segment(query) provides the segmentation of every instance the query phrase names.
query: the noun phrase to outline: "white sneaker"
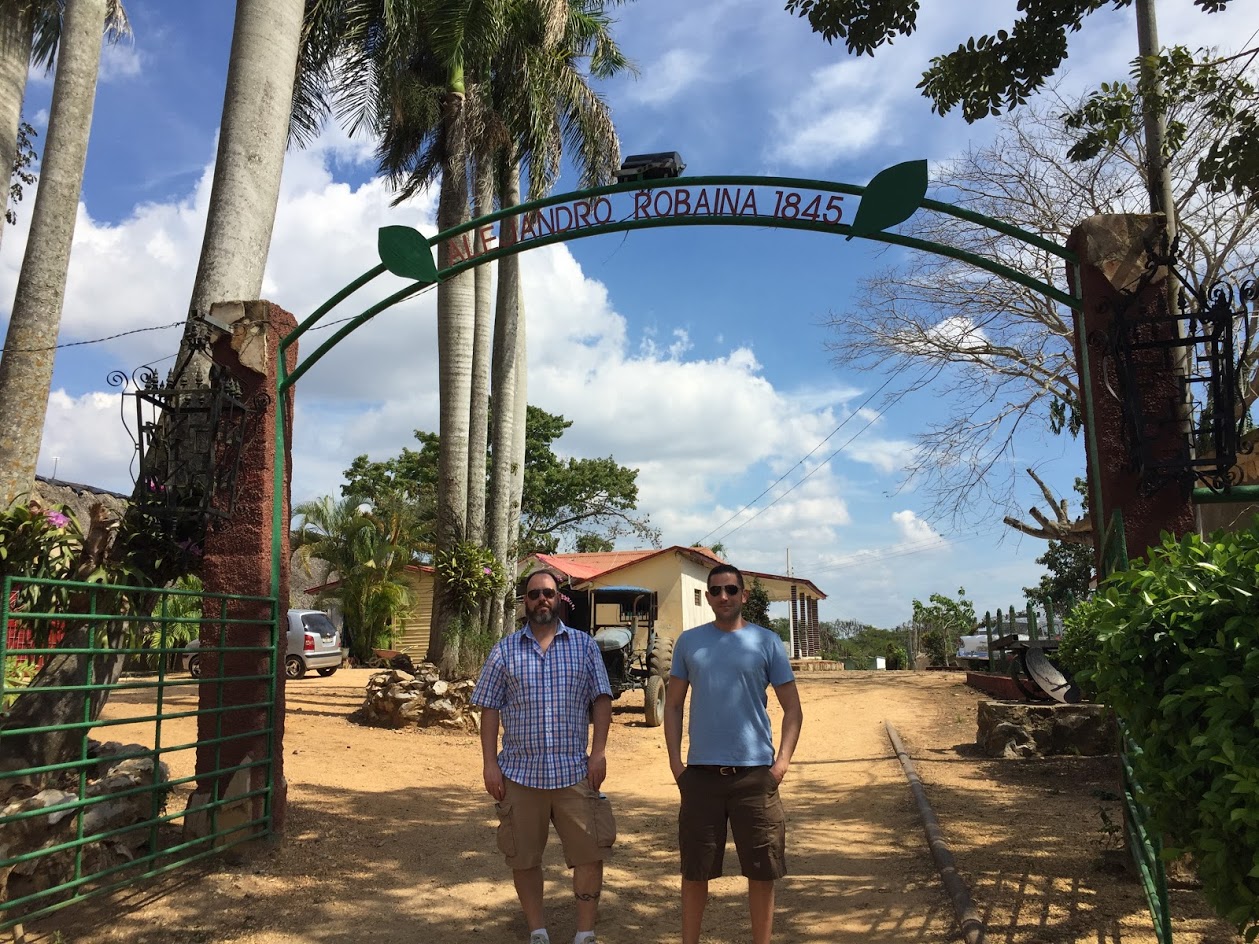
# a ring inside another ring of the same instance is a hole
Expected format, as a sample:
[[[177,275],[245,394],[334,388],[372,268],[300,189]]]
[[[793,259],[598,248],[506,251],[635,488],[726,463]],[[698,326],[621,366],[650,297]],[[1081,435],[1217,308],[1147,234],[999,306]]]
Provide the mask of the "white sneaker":
[[[536,932],[531,935],[529,944],[550,944],[549,936],[543,932]]]

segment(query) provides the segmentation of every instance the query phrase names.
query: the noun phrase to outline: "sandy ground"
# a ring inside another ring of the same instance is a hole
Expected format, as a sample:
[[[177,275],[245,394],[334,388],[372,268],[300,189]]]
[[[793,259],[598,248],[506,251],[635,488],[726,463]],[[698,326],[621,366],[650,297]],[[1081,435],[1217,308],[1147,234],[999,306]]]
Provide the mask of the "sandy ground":
[[[805,944],[959,941],[952,908],[936,873],[906,780],[883,728],[886,719],[901,733],[994,944],[1152,944],[1156,941],[1139,882],[1123,868],[1113,825],[1119,823],[1113,759],[1068,758],[1016,761],[983,759],[974,749],[977,694],[954,673],[803,673],[804,732],[782,793],[789,812],[788,877],[780,883],[775,941]],[[493,804],[483,791],[477,738],[413,729],[394,731],[366,727],[352,720],[371,670],[356,669],[290,683],[285,758],[291,805],[285,841],[239,860],[197,866],[118,896],[83,902],[25,928],[26,941],[41,944],[202,944],[415,944],[497,944],[527,937],[507,872],[495,849]],[[661,729],[643,726],[640,694],[630,693],[615,703],[605,791],[615,799],[620,837],[616,856],[607,866],[598,937],[605,944],[662,944],[679,940],[675,786],[670,779]],[[736,876],[713,882],[704,940],[713,944],[748,942],[743,880]],[[1176,944],[1233,944],[1239,939],[1215,919],[1192,888],[1171,891]],[[556,842],[546,855],[549,928],[555,944],[570,942],[574,929],[571,892]],[[191,756],[175,755],[175,776],[191,771]],[[140,708],[119,703],[109,708],[116,718]],[[139,729],[123,729],[123,738],[140,739]],[[167,726],[164,743],[181,735]]]

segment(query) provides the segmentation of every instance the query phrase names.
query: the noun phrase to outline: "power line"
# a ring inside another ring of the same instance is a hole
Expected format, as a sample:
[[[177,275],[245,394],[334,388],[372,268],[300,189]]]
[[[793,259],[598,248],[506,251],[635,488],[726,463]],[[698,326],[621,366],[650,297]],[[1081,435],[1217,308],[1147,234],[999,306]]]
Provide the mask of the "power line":
[[[937,549],[946,549],[954,545],[977,540],[991,534],[991,530],[960,538],[949,538],[941,537],[912,542],[908,542],[866,552],[858,552],[822,565],[810,568],[810,573],[829,574],[849,569],[870,562],[879,562],[907,557]]]
[[[30,348],[16,348],[4,347],[0,348],[0,354],[17,353],[35,353],[108,342],[117,339],[142,333],[164,330],[186,326],[187,318],[176,322],[132,329],[104,337]],[[311,327],[312,331],[325,329],[359,318],[360,314]],[[427,286],[402,301],[415,297],[429,290],[433,286]]]
[[[883,410],[878,412],[860,429],[816,466],[808,472],[789,488],[768,504],[721,536],[723,541],[779,502],[802,484],[815,473],[824,467],[837,455],[872,425],[892,406],[899,402],[906,393],[902,392],[894,397]]]
[[[757,496],[748,502],[723,522],[713,528],[694,544],[701,545],[711,535],[727,525],[768,493],[801,465],[845,426],[851,419],[888,385],[903,368],[899,368],[890,374],[880,386],[875,390],[826,437],[781,476]]]
[[[164,330],[185,325],[185,320],[167,324],[133,329],[105,337],[32,348],[0,348],[0,353],[34,353],[86,345],[101,343],[136,334],[153,331]]]

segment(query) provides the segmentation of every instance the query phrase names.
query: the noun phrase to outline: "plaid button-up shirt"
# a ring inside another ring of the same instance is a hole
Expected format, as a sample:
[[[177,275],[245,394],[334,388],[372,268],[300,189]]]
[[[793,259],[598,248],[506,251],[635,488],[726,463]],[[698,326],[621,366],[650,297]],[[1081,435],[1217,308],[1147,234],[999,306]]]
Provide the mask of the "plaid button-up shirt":
[[[557,789],[570,786],[588,775],[587,751],[591,705],[598,696],[612,693],[599,650],[592,636],[560,623],[550,646],[544,653],[528,625],[496,643],[487,659],[471,699],[474,704],[500,711],[503,729],[502,748],[497,758],[504,776],[517,783],[537,789]]]

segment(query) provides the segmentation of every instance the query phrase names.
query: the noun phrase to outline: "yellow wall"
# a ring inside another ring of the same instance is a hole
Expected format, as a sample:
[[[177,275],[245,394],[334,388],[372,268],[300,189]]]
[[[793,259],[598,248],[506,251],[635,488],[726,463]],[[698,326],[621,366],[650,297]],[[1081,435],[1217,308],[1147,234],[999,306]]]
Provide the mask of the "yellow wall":
[[[709,567],[676,553],[656,556],[629,565],[604,578],[596,580],[597,585],[626,585],[641,586],[656,591],[658,603],[657,633],[675,638],[680,632],[713,620],[713,614],[703,595]],[[698,608],[694,603],[694,589],[701,590]]]
[[[394,648],[408,653],[416,664],[423,660],[428,650],[433,596],[433,574],[422,571],[406,571],[406,579],[410,596],[410,605],[403,615],[394,632]]]

